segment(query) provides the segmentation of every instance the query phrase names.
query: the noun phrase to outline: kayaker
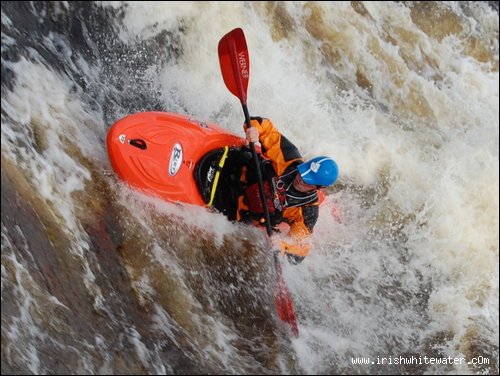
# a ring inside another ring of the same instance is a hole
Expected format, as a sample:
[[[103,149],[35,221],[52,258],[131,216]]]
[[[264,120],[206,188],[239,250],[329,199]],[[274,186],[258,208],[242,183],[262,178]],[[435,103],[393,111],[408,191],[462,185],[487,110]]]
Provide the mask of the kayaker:
[[[269,119],[258,117],[251,117],[252,127],[248,128],[244,125],[247,142],[260,142],[263,154],[267,159],[261,158],[261,169],[271,223],[273,227],[283,222],[287,223],[291,228],[286,235],[278,232],[271,237],[273,247],[280,250],[281,254],[286,254],[291,263],[296,264],[302,261],[310,252],[310,236],[317,221],[319,212],[318,194],[316,190],[334,184],[338,176],[338,168],[336,163],[333,159],[323,156],[317,157],[305,162],[298,150],[288,139],[279,132]],[[245,222],[264,223],[263,215],[264,211],[260,197],[256,175],[252,168],[254,164],[247,161],[240,174],[240,184],[236,216],[236,220]]]

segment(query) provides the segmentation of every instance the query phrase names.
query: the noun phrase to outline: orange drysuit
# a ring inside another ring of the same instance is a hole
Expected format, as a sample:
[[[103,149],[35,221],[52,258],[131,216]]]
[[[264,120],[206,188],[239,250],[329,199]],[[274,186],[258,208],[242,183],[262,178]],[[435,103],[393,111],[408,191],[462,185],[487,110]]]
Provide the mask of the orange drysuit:
[[[283,221],[291,227],[287,238],[281,240],[281,252],[288,254],[291,262],[297,263],[310,253],[310,236],[318,218],[319,208],[317,191],[301,192],[294,189],[293,180],[298,173],[296,167],[304,161],[296,147],[276,129],[269,119],[256,117],[251,120],[251,125],[258,130],[263,155],[272,163],[272,174],[263,172],[264,184],[273,188],[268,188],[272,198],[268,198],[268,205],[272,224],[276,225]],[[257,189],[247,189],[246,196],[239,202],[239,219],[246,212],[252,212],[252,201],[256,201],[255,195],[259,196]],[[252,218],[258,220],[259,214],[252,213]]]

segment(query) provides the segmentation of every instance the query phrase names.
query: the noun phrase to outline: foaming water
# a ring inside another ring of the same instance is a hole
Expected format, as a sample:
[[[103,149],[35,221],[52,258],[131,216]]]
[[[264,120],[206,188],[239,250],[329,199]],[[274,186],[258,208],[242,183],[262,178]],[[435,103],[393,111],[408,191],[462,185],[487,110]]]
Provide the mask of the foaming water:
[[[499,144],[498,13],[483,2],[302,2],[128,3],[108,2],[83,4],[59,3],[2,4],[2,369],[10,373],[277,373],[392,374],[498,373],[498,198]],[[178,112],[215,122],[240,135],[243,118],[238,100],[227,91],[222,79],[216,50],[219,39],[235,26],[244,28],[250,55],[249,109],[252,115],[269,117],[308,158],[321,154],[335,158],[340,166],[340,181],[328,191],[315,229],[313,253],[299,266],[284,265],[285,276],[294,300],[301,335],[294,340],[276,319],[272,303],[273,266],[261,231],[226,221],[222,215],[199,208],[166,203],[131,190],[116,180],[106,155],[105,136],[112,123],[128,113],[146,110]],[[463,364],[380,364],[380,358],[465,358]],[[353,358],[371,358],[367,364],[353,362]]]

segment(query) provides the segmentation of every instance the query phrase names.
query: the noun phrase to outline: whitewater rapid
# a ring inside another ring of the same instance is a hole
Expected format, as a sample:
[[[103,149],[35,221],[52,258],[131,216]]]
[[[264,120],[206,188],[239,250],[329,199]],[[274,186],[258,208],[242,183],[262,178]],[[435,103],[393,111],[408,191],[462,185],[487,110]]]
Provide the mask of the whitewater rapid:
[[[2,2],[2,373],[229,374],[498,374],[499,302],[499,109],[498,6],[487,2],[350,2]],[[273,265],[262,233],[200,208],[170,204],[134,191],[117,179],[108,160],[105,141],[109,126],[125,115],[141,111],[173,111],[216,123],[237,134],[242,134],[243,115],[238,100],[229,93],[222,80],[217,53],[218,39],[237,26],[245,31],[250,57],[248,104],[251,115],[267,117],[300,149],[305,158],[328,154],[340,167],[340,180],[329,190],[313,235],[312,254],[298,266],[285,265],[285,278],[294,300],[300,335],[293,339],[276,318],[273,306]],[[466,359],[458,364],[380,364],[380,358]]]

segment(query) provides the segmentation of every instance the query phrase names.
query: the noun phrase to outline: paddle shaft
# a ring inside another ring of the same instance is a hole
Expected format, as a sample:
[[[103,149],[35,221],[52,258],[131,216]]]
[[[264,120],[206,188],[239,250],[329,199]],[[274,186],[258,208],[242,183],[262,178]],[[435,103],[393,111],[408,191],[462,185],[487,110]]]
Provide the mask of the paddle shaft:
[[[262,201],[262,205],[264,209],[264,217],[268,236],[272,236],[272,230],[270,220],[269,210],[266,204],[266,198],[263,183],[261,170],[258,156],[253,142],[249,142],[249,147],[250,147],[255,166],[255,170],[257,175],[260,196]],[[248,129],[252,126],[247,104],[247,94],[243,82],[243,80],[240,74],[235,74],[234,76],[236,87],[237,95],[240,100],[244,114],[247,127]],[[229,39],[227,42],[228,47],[231,58],[230,60],[233,72],[241,72],[241,69],[238,65],[239,61],[236,43],[234,39]]]
[[[219,42],[218,51],[221,70],[225,84],[232,94],[239,98],[243,109],[247,129],[252,126],[247,104],[247,91],[249,76],[249,62],[248,51],[245,38],[242,29],[238,28],[233,30],[224,36]],[[273,255],[274,263],[276,271],[277,283],[277,291],[275,295],[275,302],[279,317],[290,325],[294,335],[298,337],[298,330],[292,301],[283,277],[282,269],[278,255],[280,250],[276,250]],[[257,177],[260,197],[261,197],[267,234],[271,238],[272,232],[269,211],[264,189],[261,169],[258,155],[253,142],[249,142],[249,145],[255,165],[255,170]]]
[[[262,175],[258,156],[255,147],[254,142],[249,142],[250,147],[255,166],[255,169],[257,176],[259,188],[259,192],[262,200],[262,205],[264,209],[264,217],[268,236],[272,236],[272,227],[271,227],[269,211],[266,201],[266,198],[263,183]],[[241,103],[245,117],[245,121],[248,128],[252,126],[248,109],[247,105],[242,101]]]
[[[283,276],[282,267],[278,255],[280,251],[276,249],[273,253],[273,258],[276,272],[277,290],[275,298],[280,317],[290,325],[293,335],[297,338],[299,333],[292,302],[288,289]],[[272,228],[270,222],[270,217],[263,185],[262,175],[259,161],[255,147],[254,142],[249,142],[249,144],[255,164],[255,170],[257,175],[259,186],[260,195],[262,199],[262,204],[264,211],[266,230],[269,237],[272,235]],[[243,110],[247,127],[251,127],[251,123],[247,105],[241,100]]]

